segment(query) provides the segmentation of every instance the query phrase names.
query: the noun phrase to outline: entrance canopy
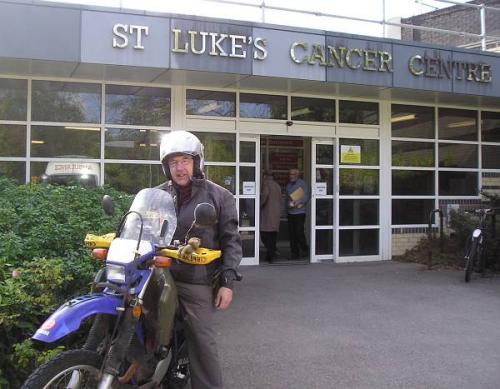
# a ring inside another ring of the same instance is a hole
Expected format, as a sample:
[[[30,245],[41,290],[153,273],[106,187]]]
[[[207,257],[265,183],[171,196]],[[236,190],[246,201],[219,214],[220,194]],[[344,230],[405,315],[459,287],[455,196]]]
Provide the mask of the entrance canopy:
[[[105,8],[41,3],[19,4],[0,2],[0,34],[6,38],[0,49],[0,74],[43,77],[63,77],[83,79],[191,85],[224,88],[240,88],[278,92],[338,95],[367,98],[408,100],[418,102],[489,107],[497,107],[500,102],[500,56],[496,54],[392,40],[328,32],[213,19],[157,14],[147,15],[137,12],[113,12]]]

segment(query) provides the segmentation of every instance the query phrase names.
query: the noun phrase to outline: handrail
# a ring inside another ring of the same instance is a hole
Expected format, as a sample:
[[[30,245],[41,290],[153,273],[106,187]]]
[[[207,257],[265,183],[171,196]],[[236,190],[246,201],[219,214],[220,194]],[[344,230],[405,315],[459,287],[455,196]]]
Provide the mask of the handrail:
[[[345,20],[350,20],[358,22],[369,23],[385,26],[392,26],[432,32],[436,32],[445,34],[477,38],[484,42],[485,39],[500,40],[499,36],[487,35],[484,31],[484,25],[480,34],[461,31],[448,30],[432,27],[422,26],[404,23],[398,23],[385,20],[385,0],[383,0],[384,16],[382,20],[367,19],[353,16],[348,16],[319,11],[313,11],[302,9],[298,9],[286,7],[267,5],[264,0],[259,3],[247,3],[236,0],[204,0],[211,2],[235,5],[246,7],[258,8],[262,10],[264,20],[264,10],[268,10],[288,12],[307,15],[340,19]],[[484,14],[485,10],[495,11],[500,12],[500,8],[493,7],[489,6],[466,3],[462,3],[450,0],[435,0],[435,1],[452,4],[458,6],[463,6],[476,9]],[[482,49],[485,49],[483,42]],[[481,15],[482,19],[484,19],[484,15]]]

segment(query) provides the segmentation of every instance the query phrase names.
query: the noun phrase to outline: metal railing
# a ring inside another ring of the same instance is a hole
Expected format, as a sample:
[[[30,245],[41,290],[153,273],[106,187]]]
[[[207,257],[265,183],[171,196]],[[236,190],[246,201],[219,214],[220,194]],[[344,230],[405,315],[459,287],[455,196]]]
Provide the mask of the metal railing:
[[[465,48],[479,48],[486,51],[488,42],[495,47],[500,47],[500,36],[487,35],[486,28],[486,10],[494,12],[500,12],[500,8],[493,7],[480,4],[463,3],[451,0],[435,0],[433,1],[476,9],[480,14],[480,34],[470,32],[450,30],[439,28],[403,23],[397,23],[386,19],[386,0],[382,0],[382,6],[383,16],[382,20],[369,19],[312,10],[306,10],[280,6],[268,5],[265,0],[262,0],[259,4],[255,3],[249,3],[236,0],[204,0],[210,2],[242,6],[261,9],[261,22],[266,23],[266,11],[277,11],[337,19],[380,25],[383,29],[383,37],[387,37],[386,27],[388,26],[411,29],[472,38],[479,41],[476,43],[469,43],[458,46]],[[420,0],[416,0],[416,2],[427,5]]]

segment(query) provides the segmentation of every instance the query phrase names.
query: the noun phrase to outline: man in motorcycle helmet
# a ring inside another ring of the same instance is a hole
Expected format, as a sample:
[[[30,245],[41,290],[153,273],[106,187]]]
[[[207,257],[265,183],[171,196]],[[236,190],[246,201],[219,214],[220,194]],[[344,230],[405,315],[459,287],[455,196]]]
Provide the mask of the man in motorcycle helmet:
[[[227,309],[231,303],[233,280],[240,278],[237,270],[242,257],[242,250],[240,236],[238,230],[238,218],[235,201],[231,192],[206,179],[204,175],[204,161],[203,146],[196,136],[186,131],[173,131],[163,137],[160,147],[160,160],[168,181],[158,187],[169,192],[174,200],[177,216],[177,227],[173,239],[184,243],[189,237],[197,237],[201,239],[201,246],[222,251],[222,258],[206,265],[195,265],[177,261],[172,264],[171,271],[177,286],[180,304],[186,324],[186,333],[191,370],[191,389],[213,389],[222,388],[222,375],[215,342],[215,334],[212,324],[213,311]],[[217,215],[217,223],[210,226],[195,226],[191,229],[196,205],[204,202],[213,204]],[[214,280],[216,287],[213,291]]]

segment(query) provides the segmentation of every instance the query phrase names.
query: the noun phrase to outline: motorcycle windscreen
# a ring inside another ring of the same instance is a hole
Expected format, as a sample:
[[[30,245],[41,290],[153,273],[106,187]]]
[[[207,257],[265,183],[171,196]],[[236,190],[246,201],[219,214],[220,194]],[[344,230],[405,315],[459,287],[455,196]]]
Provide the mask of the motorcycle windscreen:
[[[142,241],[145,241],[162,246],[166,246],[170,244],[177,225],[177,221],[173,199],[168,192],[154,188],[148,188],[140,191],[136,196],[129,210],[137,212],[128,215],[119,238],[138,241],[141,227],[141,219],[137,214],[141,215],[143,224]]]

